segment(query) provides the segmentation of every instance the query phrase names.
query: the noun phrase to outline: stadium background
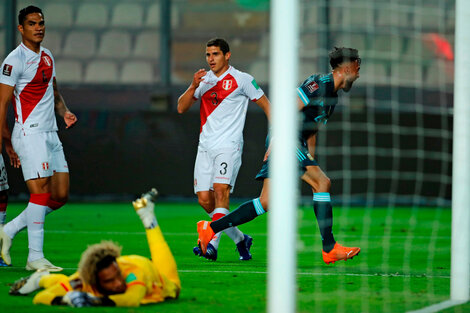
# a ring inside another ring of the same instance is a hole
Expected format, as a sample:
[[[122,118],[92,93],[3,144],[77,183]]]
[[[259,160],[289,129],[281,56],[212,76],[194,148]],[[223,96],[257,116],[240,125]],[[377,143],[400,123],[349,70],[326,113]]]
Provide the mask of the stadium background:
[[[106,199],[115,200],[124,199],[156,185],[167,198],[192,198],[193,167],[199,128],[199,108],[196,104],[189,113],[178,115],[176,111],[177,98],[187,87],[195,70],[205,67],[204,44],[210,37],[219,36],[228,39],[232,52],[231,64],[241,70],[251,73],[269,96],[268,79],[269,40],[269,1],[223,0],[102,0],[98,1],[46,0],[5,0],[0,6],[0,55],[3,59],[18,43],[17,10],[31,3],[43,8],[47,27],[44,43],[55,55],[59,87],[70,109],[78,115],[79,124],[66,132],[62,124],[60,134],[70,166],[72,200]],[[327,128],[320,133],[317,159],[333,181],[333,199],[343,205],[419,205],[450,206],[451,166],[454,1],[442,0],[420,1],[325,0],[313,1],[301,0],[299,18],[301,28],[299,83],[312,73],[328,71],[327,52],[333,46],[350,46],[358,49],[362,58],[361,76],[350,93],[341,95],[340,103]],[[247,199],[258,194],[260,187],[253,179],[259,168],[263,154],[267,125],[264,115],[255,104],[250,104],[246,125],[243,161],[234,196]],[[23,198],[27,195],[21,172],[7,167],[12,197]],[[304,187],[303,194],[310,199],[312,193]]]

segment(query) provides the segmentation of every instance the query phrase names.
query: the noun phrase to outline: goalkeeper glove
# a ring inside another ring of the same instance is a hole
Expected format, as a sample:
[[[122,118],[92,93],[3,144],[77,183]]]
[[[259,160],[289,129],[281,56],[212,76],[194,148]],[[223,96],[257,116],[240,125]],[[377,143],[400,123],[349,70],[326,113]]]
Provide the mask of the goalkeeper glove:
[[[108,298],[102,298],[96,297],[89,293],[77,291],[69,291],[62,299],[62,303],[68,305],[72,307],[79,307],[102,306],[115,306],[114,302]]]

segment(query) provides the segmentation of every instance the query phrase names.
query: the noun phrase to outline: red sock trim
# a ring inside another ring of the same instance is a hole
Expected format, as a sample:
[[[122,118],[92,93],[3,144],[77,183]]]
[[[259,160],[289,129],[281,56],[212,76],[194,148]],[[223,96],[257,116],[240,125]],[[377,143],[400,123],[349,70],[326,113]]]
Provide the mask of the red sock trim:
[[[30,194],[30,198],[29,202],[35,204],[40,205],[47,206],[48,202],[50,198],[51,193],[43,193],[39,194]]]
[[[7,208],[7,203],[0,203],[0,212],[5,212]]]
[[[65,202],[61,202],[54,200],[50,198],[49,199],[47,203],[47,206],[53,210],[56,210],[60,208],[64,205],[65,205]]]
[[[215,221],[225,216],[226,216],[226,214],[220,213],[215,213],[212,218],[212,221]]]

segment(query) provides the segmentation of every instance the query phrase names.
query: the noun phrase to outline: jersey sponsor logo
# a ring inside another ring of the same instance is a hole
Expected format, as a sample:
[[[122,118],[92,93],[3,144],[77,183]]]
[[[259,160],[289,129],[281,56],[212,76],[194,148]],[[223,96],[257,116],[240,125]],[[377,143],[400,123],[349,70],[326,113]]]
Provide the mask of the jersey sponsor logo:
[[[12,65],[6,64],[5,64],[3,68],[3,75],[7,76],[11,76],[12,69]]]
[[[251,83],[255,88],[257,90],[260,88],[254,78],[251,82]]]
[[[223,80],[222,87],[223,89],[228,91],[229,90],[231,89],[233,83],[231,79],[229,80]]]
[[[49,165],[48,162],[43,162],[42,165],[43,170],[48,170],[49,169]]]
[[[317,83],[314,81],[311,82],[306,86],[307,90],[311,93],[315,92],[319,87]]]
[[[42,57],[45,64],[49,67],[52,65],[52,61],[50,57],[47,55],[43,55]]]

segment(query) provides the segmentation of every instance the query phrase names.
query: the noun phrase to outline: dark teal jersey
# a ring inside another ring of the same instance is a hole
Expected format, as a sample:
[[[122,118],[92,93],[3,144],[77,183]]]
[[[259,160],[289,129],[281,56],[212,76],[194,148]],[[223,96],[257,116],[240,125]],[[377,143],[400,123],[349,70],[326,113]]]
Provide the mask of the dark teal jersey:
[[[301,111],[303,116],[302,133],[315,133],[318,127],[318,123],[322,123],[326,124],[328,120],[333,113],[336,105],[338,102],[338,96],[334,89],[334,84],[333,73],[327,74],[316,74],[309,77],[297,88],[297,92],[304,105]]]

